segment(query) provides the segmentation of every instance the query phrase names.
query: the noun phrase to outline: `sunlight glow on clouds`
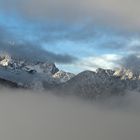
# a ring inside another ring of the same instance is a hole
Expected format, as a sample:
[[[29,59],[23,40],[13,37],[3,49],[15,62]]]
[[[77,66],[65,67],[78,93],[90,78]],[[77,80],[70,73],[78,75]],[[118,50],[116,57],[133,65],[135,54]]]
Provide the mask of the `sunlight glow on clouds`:
[[[116,62],[120,60],[122,57],[122,56],[114,54],[106,54],[104,55],[92,57],[89,57],[85,58],[80,61],[79,66],[83,67],[85,69],[94,70],[94,71],[98,68],[112,69],[117,67],[119,65],[116,65]]]

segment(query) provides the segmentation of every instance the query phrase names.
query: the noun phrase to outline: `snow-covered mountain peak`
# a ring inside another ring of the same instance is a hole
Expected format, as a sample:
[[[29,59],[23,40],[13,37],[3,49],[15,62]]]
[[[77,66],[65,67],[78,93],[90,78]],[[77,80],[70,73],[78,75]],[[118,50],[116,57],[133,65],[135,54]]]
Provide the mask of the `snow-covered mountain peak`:
[[[98,68],[96,71],[96,73],[100,75],[104,75],[113,76],[114,72],[113,70],[107,69]]]
[[[33,73],[35,72],[45,74],[45,73],[48,74],[54,74],[60,70],[55,66],[55,64],[47,62],[39,62],[41,61],[35,62],[31,62],[26,60],[22,60],[11,57],[8,55],[2,55],[4,56],[0,56],[0,65],[1,67],[5,67],[13,70],[19,70],[28,72]]]
[[[130,79],[135,80],[135,79],[139,80],[140,78],[140,73],[136,72],[133,71],[129,69],[122,68],[120,69],[116,69],[113,75],[113,76],[120,77],[122,79]]]
[[[62,83],[64,83],[74,77],[75,75],[71,73],[62,71],[61,69],[60,71],[59,71],[53,75],[53,79],[54,78],[58,80]]]
[[[130,69],[120,68],[114,70],[106,69],[99,68],[96,70],[96,74],[98,74],[100,76],[105,76],[103,77],[108,76],[119,77],[120,79],[125,80],[129,79],[136,80],[136,79],[139,80],[140,78],[140,73],[138,72],[134,72],[134,71]]]
[[[0,58],[0,65],[3,66],[8,66],[11,61],[11,57],[8,55],[1,55]]]
[[[49,88],[58,84],[63,83],[69,80],[73,77],[74,77],[74,74],[65,72],[63,71],[59,71],[59,70],[55,65],[54,63],[51,63],[47,61],[45,62],[37,61],[39,62],[33,62],[25,60],[23,60],[11,57],[8,55],[4,55],[0,57],[0,78],[16,83],[24,86],[25,87],[35,87],[40,88],[44,87],[45,88]],[[42,84],[37,84],[40,83]]]

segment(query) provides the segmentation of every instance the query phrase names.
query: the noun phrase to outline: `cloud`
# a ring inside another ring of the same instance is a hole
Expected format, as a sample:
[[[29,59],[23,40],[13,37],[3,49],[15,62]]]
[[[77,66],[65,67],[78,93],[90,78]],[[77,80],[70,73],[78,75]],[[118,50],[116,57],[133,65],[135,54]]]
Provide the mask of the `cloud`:
[[[20,59],[24,59],[28,61],[32,61],[37,62],[35,61],[40,61],[44,62],[45,61],[49,61],[54,62],[67,64],[68,63],[72,63],[72,62],[77,60],[78,59],[74,57],[66,54],[62,55],[64,54],[56,54],[52,52],[47,51],[43,49],[39,46],[33,45],[35,44],[26,43],[24,44],[16,44],[12,46],[9,44],[5,45],[7,44],[0,44],[1,45],[0,50],[1,53],[6,53],[16,58]]]
[[[18,40],[13,36],[9,32],[5,31],[5,28],[0,28],[0,52],[1,54],[6,53],[12,56],[13,57],[20,59],[24,59],[28,61],[47,61],[65,64],[73,63],[71,62],[77,61],[77,58],[73,56],[66,54],[57,54],[43,49],[40,44],[39,45],[36,41],[34,42],[29,42],[25,40],[24,40],[21,42]]]
[[[139,73],[140,71],[140,57],[136,55],[129,55],[127,56],[122,58],[120,62],[119,60],[119,64],[123,67],[127,69],[129,69],[133,71],[134,72]]]
[[[38,19],[36,20],[45,19],[51,19],[55,21],[56,19],[63,20],[64,20],[69,23],[74,23],[75,21],[79,21],[85,19],[90,18],[93,23],[98,23],[102,24],[102,23],[107,25],[110,26],[123,29],[139,31],[140,23],[139,15],[140,13],[139,4],[140,6],[140,1],[136,0],[130,1],[132,0],[97,0],[99,1],[91,0],[70,0],[72,1],[66,0],[56,0],[58,1],[50,0],[1,0],[1,9],[3,9],[7,12],[8,11],[16,11],[26,17],[30,19]]]
[[[38,139],[44,140],[48,139],[49,140],[93,140],[130,140],[139,140],[140,134],[139,132],[140,128],[140,97],[139,93],[132,93],[123,97],[116,97],[106,100],[101,99],[100,103],[98,100],[90,102],[77,99],[78,98],[70,97],[65,98],[53,95],[53,93],[45,92],[34,92],[21,90],[1,89],[0,100],[0,110],[1,114],[0,121],[1,125],[0,126],[1,139],[4,140],[40,140]]]
[[[12,15],[17,15],[21,18],[19,21],[18,17],[16,20],[21,22],[23,18],[23,23],[14,23],[19,24],[18,27],[14,26],[10,26],[10,28],[4,27],[0,29],[0,31],[4,29],[8,31],[6,34],[2,31],[0,34],[1,50],[9,52],[19,57],[21,57],[23,53],[25,58],[32,59],[39,59],[32,56],[39,56],[40,59],[48,59],[56,63],[71,64],[75,67],[83,67],[87,69],[94,69],[97,67],[112,68],[121,64],[117,62],[112,58],[108,59],[106,56],[111,53],[119,56],[132,54],[134,55],[138,55],[139,47],[139,42],[136,43],[135,40],[139,40],[140,32],[140,21],[139,17],[140,13],[139,7],[140,3],[138,0],[129,1],[131,0],[97,0],[99,1],[93,0],[56,0],[13,0],[0,0],[0,9],[5,15],[9,17],[15,17]],[[58,50],[61,54],[55,52],[46,51],[41,47],[44,43],[46,48],[51,46],[55,48],[60,48],[59,43],[63,47],[67,48],[66,42],[72,42],[69,46],[73,43],[74,45],[70,47],[75,49],[77,53],[74,54],[70,49],[63,54]],[[14,47],[9,47],[9,44],[7,44],[7,39],[9,43],[9,41],[14,40],[16,43]],[[94,54],[95,50],[99,52],[99,56],[92,57],[92,53]],[[81,58],[77,63],[77,56]],[[23,28],[28,25],[30,27]],[[10,22],[4,22],[10,24]]]
[[[112,69],[113,69],[119,66],[116,62],[120,60],[122,56],[114,54],[106,54],[104,55],[89,57],[82,59],[80,59],[82,60],[74,65],[78,65],[76,66],[80,67],[86,70],[88,69],[89,70],[93,70],[94,72],[97,68]]]

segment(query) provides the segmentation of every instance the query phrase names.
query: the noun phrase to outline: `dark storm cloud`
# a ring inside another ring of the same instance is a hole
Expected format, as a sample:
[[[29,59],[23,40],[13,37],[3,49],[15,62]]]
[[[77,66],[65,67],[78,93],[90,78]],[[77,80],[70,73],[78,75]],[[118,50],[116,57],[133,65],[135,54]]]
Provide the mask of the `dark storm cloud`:
[[[0,49],[2,53],[7,53],[16,58],[23,59],[30,61],[47,61],[47,60],[52,62],[63,63],[71,63],[77,60],[76,59],[76,58],[66,54],[62,55],[53,53],[53,52],[46,51],[40,47],[37,46],[33,44],[27,43],[25,44],[16,44],[12,46],[9,44],[10,45],[0,44],[1,45]]]
[[[119,64],[123,67],[127,69],[129,69],[133,71],[134,72],[139,73],[140,71],[140,57],[136,56],[138,55],[132,54],[134,55],[129,55],[125,57],[122,58],[120,62],[119,60]]]
[[[100,26],[104,25],[103,26],[105,29],[110,28],[115,31],[118,29],[125,30],[127,34],[133,30],[137,32],[139,31],[139,24],[140,26],[139,15],[140,11],[138,6],[139,2],[135,0],[132,2],[129,0],[124,0],[123,2],[120,0],[98,0],[100,1],[90,0],[85,1],[83,0],[56,0],[58,1],[50,0],[0,0],[1,4],[1,8],[6,14],[13,13],[18,13],[22,18],[35,23],[35,22],[44,23],[44,29],[42,25],[41,25],[43,29],[41,30],[42,34],[41,39],[47,42],[53,42],[61,40],[80,41],[85,41],[87,42],[97,38],[99,38],[103,35],[97,31],[98,25],[101,30]],[[111,43],[107,46],[118,48],[116,46],[120,45],[120,43],[113,45]],[[109,32],[107,29],[105,32]],[[127,7],[125,6],[127,2]]]
[[[19,43],[17,39],[11,36],[13,35],[3,29],[5,28],[0,28],[0,53],[2,54],[6,54],[6,53],[16,58],[23,59],[30,61],[48,61],[67,64],[67,63],[71,63],[77,60],[78,59],[74,57],[67,54],[56,54],[43,49],[40,45],[35,42],[34,43],[32,42],[23,41],[21,44],[21,42]]]

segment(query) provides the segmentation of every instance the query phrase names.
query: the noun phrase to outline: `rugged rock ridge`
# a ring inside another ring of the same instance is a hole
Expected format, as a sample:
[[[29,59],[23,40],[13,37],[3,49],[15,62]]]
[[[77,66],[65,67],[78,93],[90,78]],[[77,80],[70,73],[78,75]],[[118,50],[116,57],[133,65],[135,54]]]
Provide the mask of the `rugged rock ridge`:
[[[120,69],[115,70],[113,75],[121,78],[122,79],[126,79],[137,80],[135,79],[140,80],[140,73],[136,72],[133,72],[133,71],[129,69],[122,68]]]
[[[13,58],[8,55],[2,55],[4,56],[0,56],[0,78],[16,83],[19,85],[23,86],[27,88],[43,89],[46,88],[46,89],[51,88],[63,82],[65,82],[69,80],[70,78],[74,76],[73,74],[62,71],[58,71],[60,70],[54,64],[47,61],[48,62],[39,62],[41,61],[35,62],[29,62],[24,60],[20,60],[15,58]]]
[[[113,95],[114,96],[123,95],[127,93],[127,91],[135,91],[140,92],[140,82],[139,78],[134,75],[130,77],[129,76],[128,71],[126,71],[122,74],[121,75],[117,73],[119,71],[107,70],[101,69],[97,69],[96,72],[89,71],[85,71],[79,74],[65,83],[59,87],[61,93],[66,93],[70,95],[75,95],[91,99],[95,98],[99,98],[111,96]],[[132,73],[131,71],[130,73]]]
[[[123,80],[131,79],[132,80],[137,80],[135,79],[140,80],[140,73],[132,71],[133,70],[123,68],[119,68],[114,70],[107,69],[103,69],[99,68],[96,70],[97,75],[98,74],[104,75],[105,73],[105,75],[117,77]]]
[[[41,61],[35,62],[29,62],[25,60],[21,60],[14,58],[13,58],[8,55],[4,55],[6,56],[1,56],[0,59],[0,66],[5,67],[9,69],[16,70],[21,70],[31,73],[37,72],[38,73],[54,74],[60,70],[55,66],[55,64],[47,62],[39,62]]]
[[[59,81],[57,82],[64,83],[66,82],[75,76],[74,74],[67,72],[65,72],[61,70],[59,71],[53,75],[53,79],[54,78],[57,80]]]
[[[91,99],[106,97],[114,95],[116,96],[121,95],[123,95],[127,93],[127,91],[135,91],[140,92],[140,74],[123,68],[121,69],[112,70],[108,69],[104,69],[98,68],[95,72],[91,71],[86,71],[82,72],[75,76],[74,74],[62,71],[58,69],[55,65],[55,64],[47,62],[30,62],[14,59],[8,56],[3,56],[5,57],[0,57],[0,81],[4,81],[4,83],[10,85],[14,85],[14,87],[20,87],[45,90],[47,89],[55,91],[58,93],[62,93],[66,95],[75,95],[86,98]]]

